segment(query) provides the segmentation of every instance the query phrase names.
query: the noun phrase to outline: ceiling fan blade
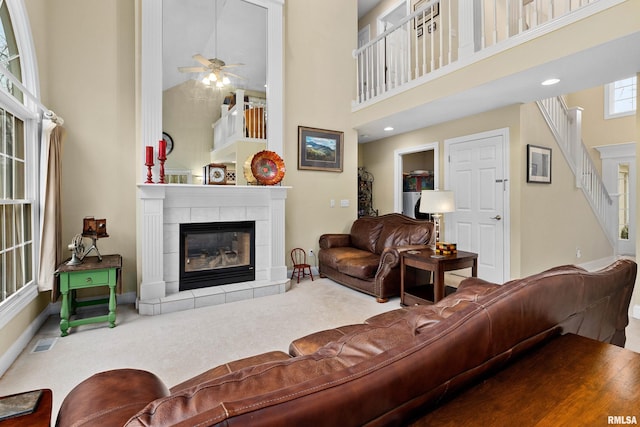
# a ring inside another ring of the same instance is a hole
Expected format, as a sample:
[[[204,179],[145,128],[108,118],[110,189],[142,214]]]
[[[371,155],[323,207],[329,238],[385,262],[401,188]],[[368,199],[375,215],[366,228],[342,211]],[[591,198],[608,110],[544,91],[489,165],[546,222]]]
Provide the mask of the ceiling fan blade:
[[[237,63],[235,64],[228,64],[221,67],[222,68],[236,67],[240,66],[244,66],[246,64],[241,63]]]
[[[233,73],[227,72],[229,71],[224,71],[224,74],[228,76],[230,76],[244,80],[246,80],[247,79],[243,77]]]
[[[206,67],[178,67],[178,69],[180,72],[187,73],[196,73],[208,71],[208,68]]]
[[[211,61],[199,54],[195,54],[192,58],[202,64],[207,67],[210,67],[211,65]]]

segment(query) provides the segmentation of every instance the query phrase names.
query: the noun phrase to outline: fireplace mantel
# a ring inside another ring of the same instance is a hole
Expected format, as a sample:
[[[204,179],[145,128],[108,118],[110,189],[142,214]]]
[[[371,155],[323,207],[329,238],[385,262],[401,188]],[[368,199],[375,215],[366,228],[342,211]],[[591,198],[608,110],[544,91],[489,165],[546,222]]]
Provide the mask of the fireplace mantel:
[[[285,292],[289,285],[285,256],[285,203],[288,187],[280,186],[242,186],[166,184],[138,184],[138,222],[140,249],[139,257],[141,278],[138,296],[138,309],[141,314],[154,315]],[[179,225],[186,223],[227,221],[254,220],[256,224],[256,281],[246,282],[180,292],[178,288],[179,282]]]

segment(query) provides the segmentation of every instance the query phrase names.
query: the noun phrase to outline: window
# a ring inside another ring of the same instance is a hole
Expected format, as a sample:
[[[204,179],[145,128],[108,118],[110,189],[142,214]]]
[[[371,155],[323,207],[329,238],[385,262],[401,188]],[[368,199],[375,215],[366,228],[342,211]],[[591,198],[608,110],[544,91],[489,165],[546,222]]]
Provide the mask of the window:
[[[1,3],[0,10],[0,63],[14,76],[22,82],[21,75],[22,77],[20,58],[12,23],[6,1]],[[0,75],[0,86],[20,101],[23,102],[22,94],[5,75]]]
[[[37,294],[34,276],[37,250],[36,237],[34,233],[38,209],[36,194],[37,148],[36,114],[25,105],[23,92],[18,86],[24,88],[25,68],[24,57],[20,53],[21,47],[25,42],[24,33],[20,39],[19,29],[27,29],[23,1],[7,0],[0,2],[0,63],[10,72],[17,84],[0,72],[0,325],[4,324],[16,311],[23,307]],[[27,51],[31,53],[29,44]]]
[[[0,275],[0,303],[33,280],[32,273],[33,245],[31,228],[32,220],[32,203],[26,197],[26,174],[24,125],[23,121],[4,109],[0,109],[0,131],[2,135],[0,142],[0,217],[3,225],[0,231],[0,263],[2,267]]]
[[[637,77],[634,76],[605,85],[605,119],[617,118],[635,114],[636,109]]]

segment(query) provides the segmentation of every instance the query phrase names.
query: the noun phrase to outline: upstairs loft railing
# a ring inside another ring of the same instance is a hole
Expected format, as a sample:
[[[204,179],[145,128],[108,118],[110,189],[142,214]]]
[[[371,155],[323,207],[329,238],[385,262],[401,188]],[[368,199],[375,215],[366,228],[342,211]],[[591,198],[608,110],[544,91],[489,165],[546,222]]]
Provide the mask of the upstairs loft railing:
[[[266,102],[263,100],[250,100],[248,101],[238,102],[230,108],[226,104],[221,106],[221,118],[213,124],[214,134],[214,140],[213,149],[216,150],[223,148],[232,143],[240,141],[266,141],[267,137],[266,132],[266,125],[267,115]],[[244,90],[236,90],[236,100],[245,100]]]
[[[570,14],[601,0],[431,0],[363,46],[353,52],[357,63],[357,92],[355,104],[359,105],[378,99],[385,94],[394,93],[431,78],[436,71],[450,67],[458,62],[492,46],[496,46],[519,35]]]
[[[586,147],[582,141],[581,132],[581,118],[582,110],[578,108],[568,108],[562,97],[555,97],[538,101],[537,104],[543,116],[554,136],[563,154],[575,176],[576,187],[582,189],[585,196],[612,246],[616,247],[618,233],[617,198],[610,195],[606,189],[602,179]]]

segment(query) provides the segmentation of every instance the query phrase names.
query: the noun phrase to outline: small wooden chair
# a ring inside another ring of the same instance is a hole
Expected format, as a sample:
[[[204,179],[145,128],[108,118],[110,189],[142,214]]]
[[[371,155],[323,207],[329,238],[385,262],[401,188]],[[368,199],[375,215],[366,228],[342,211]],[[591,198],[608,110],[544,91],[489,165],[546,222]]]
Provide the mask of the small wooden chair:
[[[294,248],[291,252],[291,257],[293,265],[293,269],[291,279],[297,274],[297,283],[299,283],[301,275],[303,278],[307,275],[310,276],[312,281],[314,280],[310,265],[306,261],[307,255],[305,251],[301,248]],[[308,273],[305,272],[308,270]]]

